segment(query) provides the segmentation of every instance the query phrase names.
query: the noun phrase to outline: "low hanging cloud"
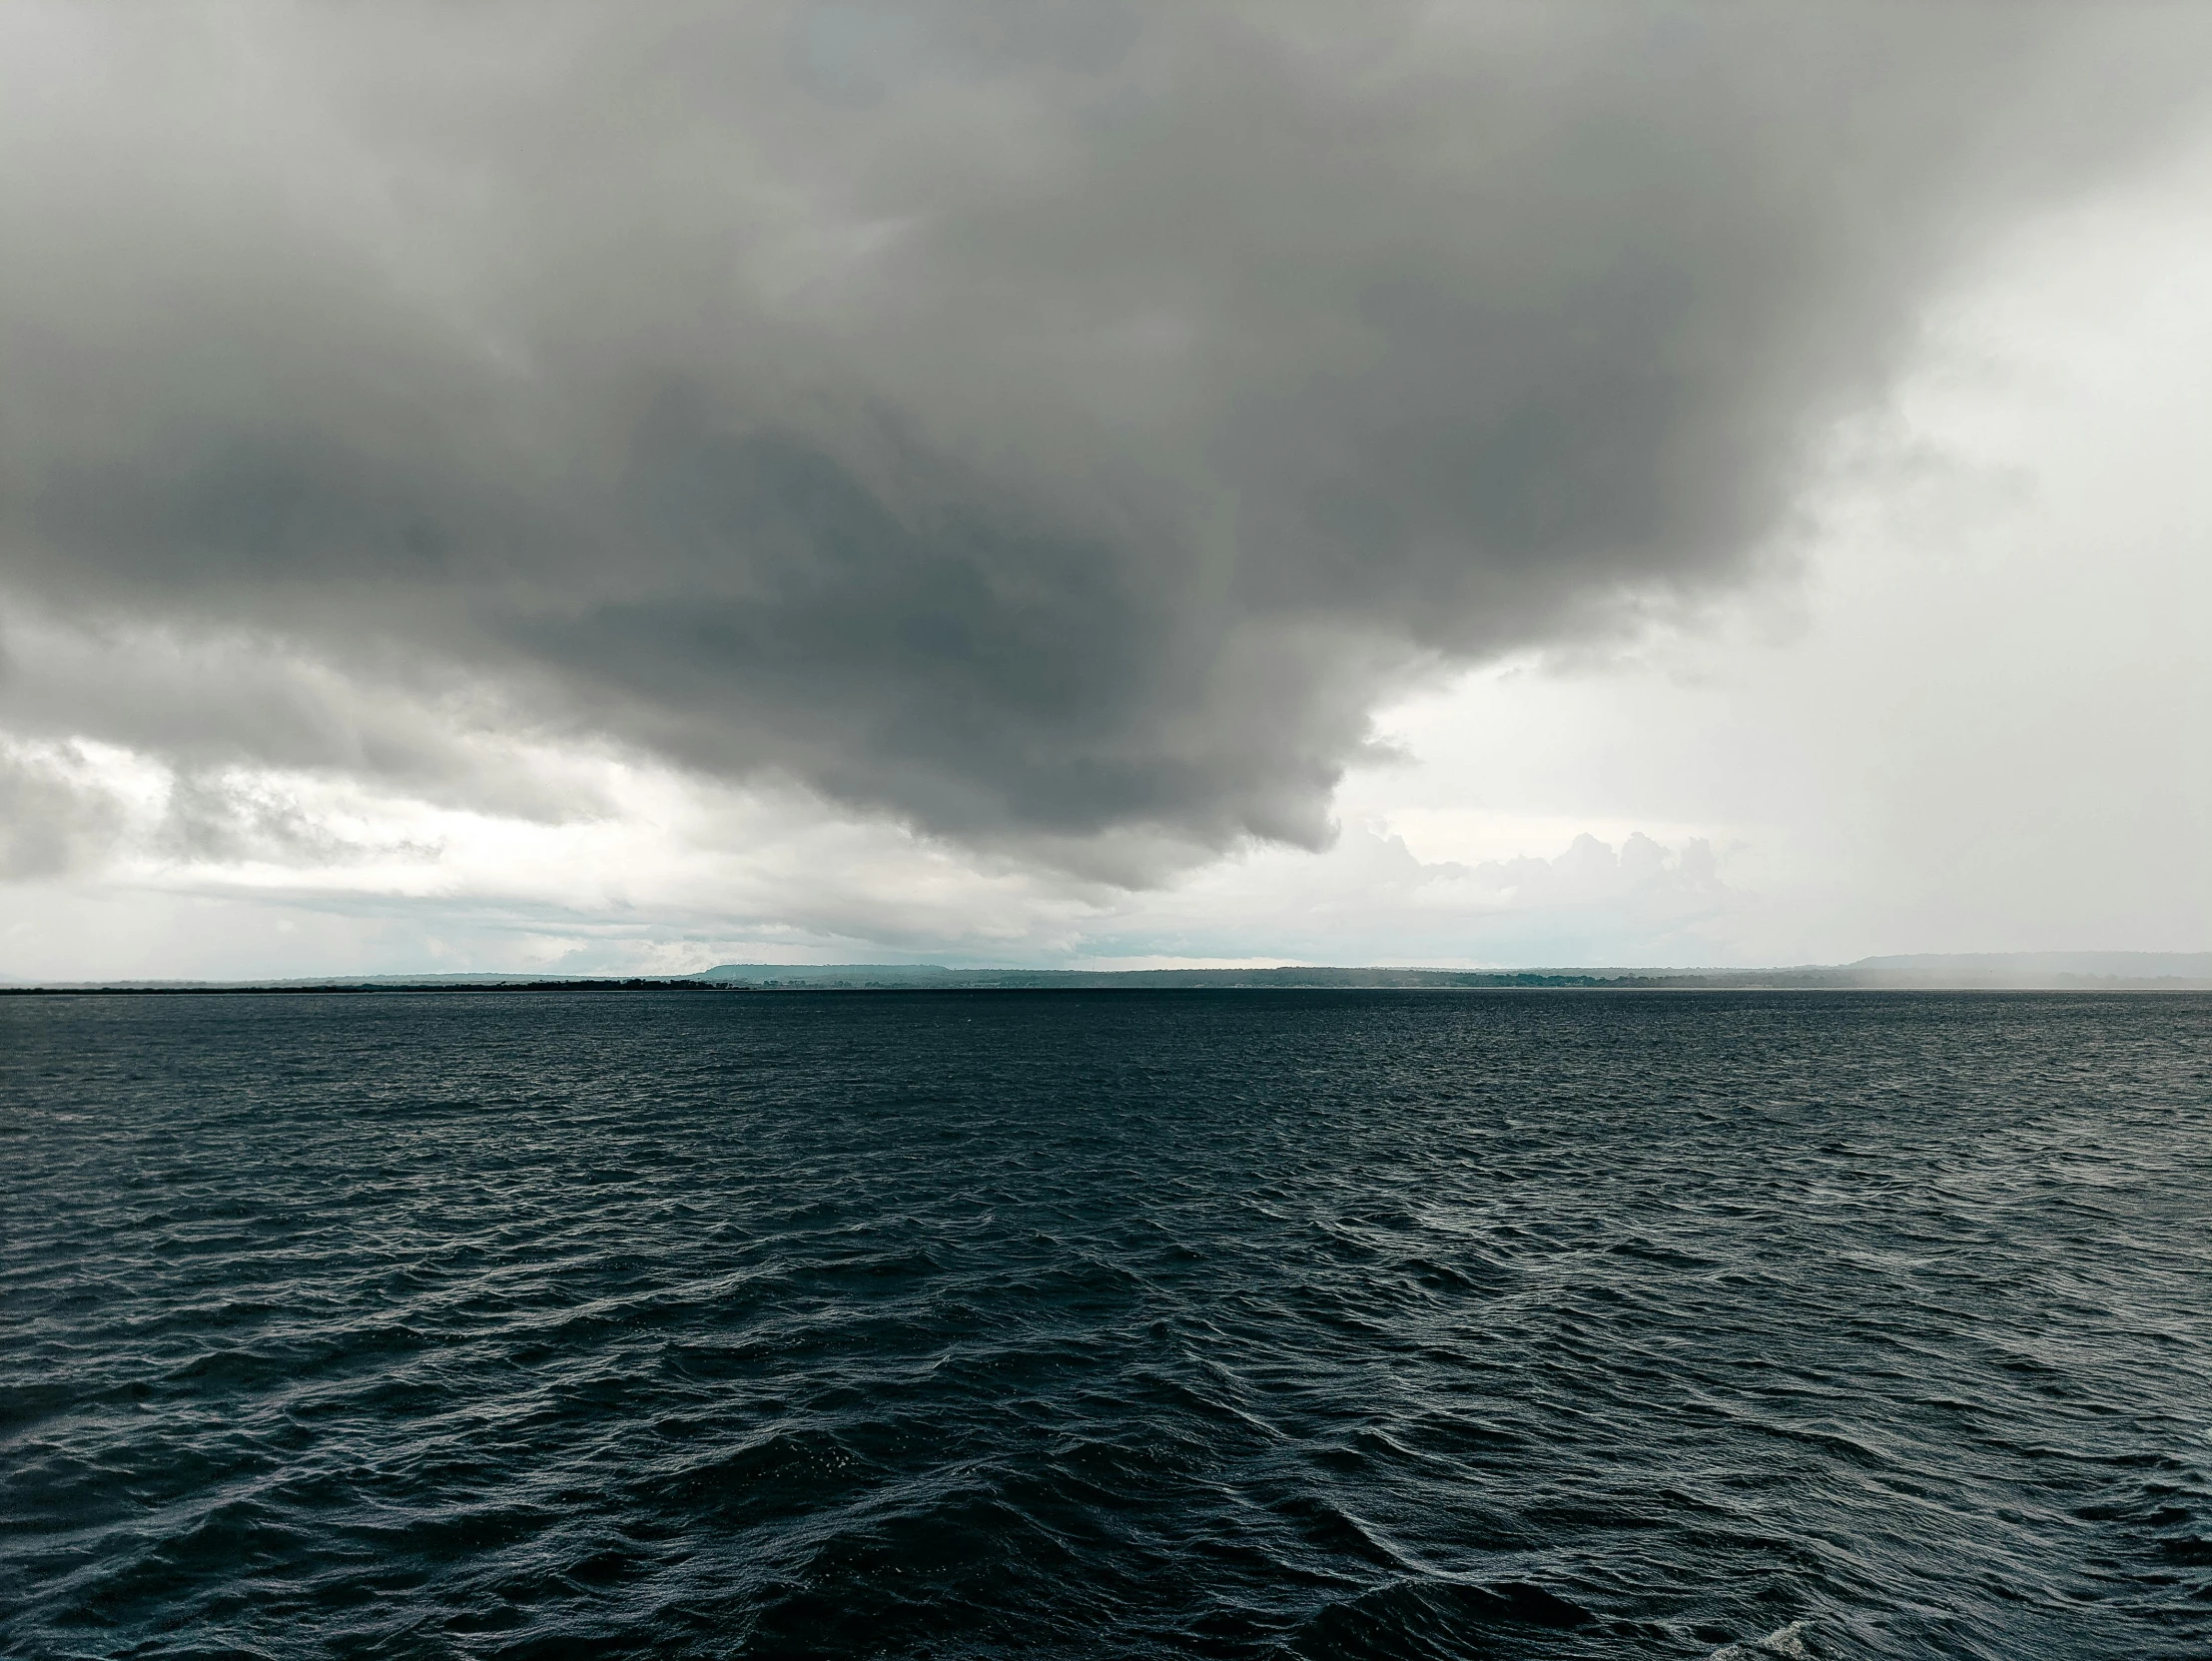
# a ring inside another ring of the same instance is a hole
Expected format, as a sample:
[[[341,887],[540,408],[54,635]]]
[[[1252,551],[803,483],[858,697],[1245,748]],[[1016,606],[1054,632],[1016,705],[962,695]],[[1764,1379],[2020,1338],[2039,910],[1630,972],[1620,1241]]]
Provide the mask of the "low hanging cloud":
[[[1262,4],[300,5],[108,8],[23,1],[0,20],[0,601],[49,634],[141,643],[202,689],[133,700],[15,658],[0,682],[0,722],[139,744],[192,762],[320,767],[439,792],[530,793],[422,722],[635,749],[720,779],[774,779],[972,846],[1134,882],[1254,837],[1314,846],[1376,703],[1440,668],[1613,625],[1640,606],[1742,582],[1778,540],[1824,431],[1879,397],[1932,290],[1993,233],[2141,155],[2198,115],[2212,13],[2187,7]],[[275,709],[224,677],[309,686],[313,699]]]

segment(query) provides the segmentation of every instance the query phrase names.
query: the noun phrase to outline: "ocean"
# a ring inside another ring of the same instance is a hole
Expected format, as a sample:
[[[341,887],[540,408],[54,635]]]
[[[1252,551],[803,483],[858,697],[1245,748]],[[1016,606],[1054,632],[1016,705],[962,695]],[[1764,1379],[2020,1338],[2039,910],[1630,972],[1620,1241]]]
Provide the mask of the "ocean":
[[[0,997],[0,1647],[22,1657],[1971,1657],[2202,1661],[2212,1654],[2212,996],[2169,995],[1105,991],[1036,993],[496,993]]]

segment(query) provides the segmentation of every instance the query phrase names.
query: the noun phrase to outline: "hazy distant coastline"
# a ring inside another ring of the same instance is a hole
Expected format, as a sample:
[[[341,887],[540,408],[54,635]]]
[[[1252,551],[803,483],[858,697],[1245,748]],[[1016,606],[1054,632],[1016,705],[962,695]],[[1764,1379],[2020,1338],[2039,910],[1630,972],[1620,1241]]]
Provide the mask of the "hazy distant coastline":
[[[1108,971],[944,966],[931,964],[722,964],[686,975],[621,977],[484,972],[448,975],[344,976],[227,982],[143,981],[18,983],[0,986],[0,992],[176,991],[640,990],[691,988],[704,991],[1203,989],[1297,990],[1542,988],[1581,989],[2212,991],[2212,953],[2080,952],[1898,955],[1864,958],[1848,964],[1758,968],[1544,967],[1490,971],[1381,966],[1306,966]]]

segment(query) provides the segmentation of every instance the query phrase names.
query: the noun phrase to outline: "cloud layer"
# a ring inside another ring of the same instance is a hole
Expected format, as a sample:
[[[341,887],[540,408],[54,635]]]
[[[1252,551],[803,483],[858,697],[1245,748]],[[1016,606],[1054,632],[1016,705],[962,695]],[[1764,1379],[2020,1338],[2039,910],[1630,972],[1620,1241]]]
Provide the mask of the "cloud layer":
[[[2180,8],[1301,5],[227,6],[166,11],[19,4],[0,20],[0,598],[49,639],[106,639],[127,667],[90,677],[62,650],[12,654],[0,717],[32,736],[110,738],[182,760],[326,770],[557,818],[467,732],[627,746],[718,778],[779,780],[935,835],[1089,875],[1135,882],[1252,837],[1313,845],[1375,705],[1441,666],[1608,626],[1639,607],[1739,581],[1787,529],[1805,465],[1830,422],[1879,395],[1929,290],[1991,231],[2142,151],[2189,113],[2212,17]],[[0,786],[18,804],[69,799],[61,775],[12,763]],[[12,862],[56,867],[60,844],[19,835]]]

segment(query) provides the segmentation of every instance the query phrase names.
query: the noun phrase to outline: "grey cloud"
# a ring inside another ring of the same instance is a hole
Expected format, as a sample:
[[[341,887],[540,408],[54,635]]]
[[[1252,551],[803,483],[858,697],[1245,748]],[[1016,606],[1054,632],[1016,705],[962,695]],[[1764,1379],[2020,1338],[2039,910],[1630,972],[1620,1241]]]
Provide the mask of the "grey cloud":
[[[164,626],[76,626],[22,611],[0,622],[0,721],[19,738],[53,743],[88,734],[161,760],[187,775],[204,776],[247,766],[361,776],[436,805],[466,805],[541,823],[597,815],[612,808],[576,777],[548,778],[511,743],[531,726],[528,712],[486,697],[467,681],[389,662],[373,691],[326,665],[266,639],[215,629],[186,634]]]
[[[1824,424],[1877,395],[1932,287],[1994,228],[2125,161],[2193,115],[2212,18],[2185,7],[1301,6],[248,6],[170,11],[13,7],[0,118],[0,457],[6,590],[64,617],[263,639],[360,687],[464,682],[531,730],[630,742],[718,776],[774,775],[938,833],[1124,877],[1250,835],[1313,844],[1375,700],[1438,665],[1601,626],[1624,606],[1740,580],[1781,530]],[[244,715],[224,728],[238,748],[298,754],[282,723]],[[323,764],[404,776],[437,768],[366,748]]]
[[[219,769],[181,768],[157,778],[141,778],[134,793],[75,744],[0,744],[0,880],[14,881],[94,871],[123,855],[194,864],[246,861],[303,867],[322,867],[370,860],[434,861],[440,849],[407,840],[368,840],[341,832],[268,781]]]
[[[46,752],[0,747],[0,880],[55,876],[90,864],[110,847],[123,826],[125,816],[121,805],[88,774],[81,757],[67,749]]]
[[[149,842],[164,857],[189,863],[259,862],[293,866],[323,867],[374,858],[433,861],[439,850],[433,845],[402,841],[373,842],[342,834],[287,793],[258,780],[205,771],[185,771],[171,779],[161,820]]]

